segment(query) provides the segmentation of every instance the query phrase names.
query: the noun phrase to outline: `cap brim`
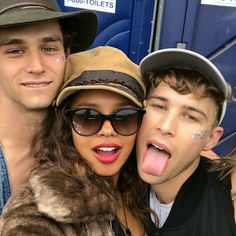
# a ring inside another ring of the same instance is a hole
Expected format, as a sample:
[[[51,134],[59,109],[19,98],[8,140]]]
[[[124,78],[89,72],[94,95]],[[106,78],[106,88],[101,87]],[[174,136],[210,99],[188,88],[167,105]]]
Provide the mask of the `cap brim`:
[[[82,51],[88,48],[92,43],[96,35],[98,23],[97,17],[95,13],[91,11],[83,10],[78,12],[68,13],[63,12],[51,11],[47,9],[41,8],[36,8],[34,9],[25,9],[18,11],[14,11],[9,14],[4,14],[0,15],[0,27],[2,28],[18,26],[28,24],[52,20],[60,20],[60,22],[65,22],[67,27],[68,27],[75,32],[75,36],[72,41],[72,46],[71,53]]]
[[[199,54],[189,50],[172,48],[167,49],[159,50],[150,54],[143,59],[140,63],[140,69],[143,76],[147,73],[152,72],[157,72],[162,70],[168,67],[184,67],[193,69],[203,74],[213,81],[226,95],[227,93],[227,85],[221,72],[208,60],[204,57]]]
[[[146,56],[140,63],[140,70],[143,77],[146,77],[150,73],[154,72],[158,72],[166,68],[170,67],[189,68],[197,71],[201,73],[211,80],[224,94],[226,98],[228,95],[228,86],[223,76],[220,71],[216,67],[216,66],[207,59],[201,55],[195,52],[185,49],[171,48],[166,49],[158,50]],[[224,116],[227,102],[225,102],[222,108],[222,112],[220,122],[221,122]]]
[[[68,97],[73,94],[81,90],[95,90],[99,89],[102,90],[111,91],[119,94],[125,97],[126,97],[136,104],[137,106],[142,107],[143,105],[141,100],[137,98],[135,100],[135,97],[137,96],[124,86],[120,86],[115,84],[102,84],[98,85],[98,84],[93,85],[89,84],[91,85],[75,86],[68,87],[64,89],[63,89],[57,98],[55,102],[56,107],[58,107],[61,103],[63,101]]]

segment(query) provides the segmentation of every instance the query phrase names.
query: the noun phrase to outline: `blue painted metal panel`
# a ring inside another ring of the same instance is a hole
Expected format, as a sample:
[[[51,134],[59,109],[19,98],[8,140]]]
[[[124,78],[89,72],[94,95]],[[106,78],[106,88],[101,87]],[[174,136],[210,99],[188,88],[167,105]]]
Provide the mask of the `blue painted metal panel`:
[[[186,48],[197,52],[209,58],[220,70],[232,88],[234,96],[236,96],[236,67],[234,64],[236,61],[236,8],[218,6],[202,5],[200,0],[199,1],[193,0],[181,1],[181,6],[179,1],[170,1],[165,1],[164,18],[162,25],[163,28],[159,47],[161,48],[176,47],[178,41],[179,42],[186,43]],[[222,124],[225,130],[224,135],[219,145],[214,150],[220,155],[225,155],[236,142],[236,102],[231,101],[228,106],[225,118]]]
[[[162,22],[160,34],[160,43],[159,47],[160,49],[172,47],[172,48],[176,47],[176,44],[183,41],[182,37],[183,37],[185,18],[186,10],[188,5],[188,1],[186,0],[177,1],[169,0],[165,0],[163,6],[163,15],[161,20]]]
[[[99,20],[99,24],[97,36],[92,46],[91,47],[106,45],[113,46],[120,49],[126,53],[134,62],[138,63],[144,56],[148,54],[149,45],[151,33],[153,12],[155,0],[116,0],[116,10],[115,14],[111,13],[102,12],[96,11]],[[67,7],[64,4],[64,0],[57,0],[60,7],[63,11],[68,12],[82,10],[77,8]]]
[[[132,18],[132,23],[131,27],[130,42],[129,56],[134,62],[139,63],[143,57],[147,55],[149,53],[149,49],[151,32],[153,25],[153,19],[155,0],[138,0],[134,1],[134,8]]]

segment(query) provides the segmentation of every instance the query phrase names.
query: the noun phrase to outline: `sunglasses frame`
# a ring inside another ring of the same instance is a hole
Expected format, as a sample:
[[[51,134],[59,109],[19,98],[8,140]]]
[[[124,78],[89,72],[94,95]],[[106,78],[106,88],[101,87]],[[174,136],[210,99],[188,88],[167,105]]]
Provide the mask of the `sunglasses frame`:
[[[103,114],[96,110],[97,109],[89,108],[73,108],[71,109],[67,109],[64,111],[66,116],[68,116],[72,127],[76,133],[82,136],[91,136],[99,132],[101,129],[105,121],[108,120],[110,123],[115,132],[123,136],[130,136],[138,132],[139,129],[141,125],[143,117],[144,116],[146,112],[144,109],[138,108],[124,108],[117,110],[114,112],[108,115]],[[80,110],[91,110],[97,112],[101,121],[101,123],[99,127],[96,132],[92,133],[93,134],[85,135],[80,133],[75,129],[73,121],[73,115]],[[136,111],[138,115],[138,119],[137,130],[134,131],[134,132],[127,134],[123,134],[118,131],[117,130],[114,126],[113,123],[113,118],[118,112],[125,111],[125,110],[129,110]]]

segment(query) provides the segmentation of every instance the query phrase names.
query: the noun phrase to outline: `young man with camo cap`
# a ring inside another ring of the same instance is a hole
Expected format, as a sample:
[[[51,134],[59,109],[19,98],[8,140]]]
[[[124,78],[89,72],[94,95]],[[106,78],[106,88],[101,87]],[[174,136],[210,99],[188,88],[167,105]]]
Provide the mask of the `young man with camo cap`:
[[[1,72],[0,81],[0,185],[0,215],[7,200],[13,191],[26,182],[29,172],[36,163],[33,152],[33,147],[38,144],[39,137],[42,130],[44,120],[49,113],[51,104],[59,89],[63,80],[65,61],[68,54],[74,52],[82,51],[89,47],[95,38],[97,27],[97,19],[96,14],[90,11],[83,11],[71,13],[62,13],[54,0],[33,0],[29,1],[7,0],[0,0],[0,68]]]

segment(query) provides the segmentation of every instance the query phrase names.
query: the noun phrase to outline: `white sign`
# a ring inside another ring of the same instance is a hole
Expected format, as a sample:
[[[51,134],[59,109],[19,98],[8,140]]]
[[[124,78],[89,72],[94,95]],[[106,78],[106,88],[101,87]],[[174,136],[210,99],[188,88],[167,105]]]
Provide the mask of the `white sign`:
[[[236,0],[201,0],[201,4],[212,5],[220,6],[231,7],[236,7]]]
[[[116,0],[64,0],[64,5],[69,7],[80,8],[85,9],[98,11],[111,13],[115,13],[116,7]]]

